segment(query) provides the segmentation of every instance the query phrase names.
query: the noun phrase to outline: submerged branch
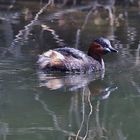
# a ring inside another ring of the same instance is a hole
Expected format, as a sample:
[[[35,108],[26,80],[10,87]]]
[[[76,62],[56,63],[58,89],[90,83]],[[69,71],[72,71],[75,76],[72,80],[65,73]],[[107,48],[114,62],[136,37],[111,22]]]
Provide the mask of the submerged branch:
[[[86,139],[88,135],[89,129],[89,124],[90,116],[91,116],[93,111],[93,107],[91,103],[91,93],[89,89],[87,87],[88,92],[87,90],[88,94],[88,101],[90,109],[90,112],[89,112],[86,124],[86,133],[83,139],[83,140],[87,140]]]
[[[84,90],[83,88],[82,99],[82,121],[79,129],[76,136],[75,140],[78,140],[79,135],[83,127],[83,126],[85,119],[85,98],[83,97],[85,97],[84,93],[85,95]]]
[[[138,47],[136,53],[136,60],[135,65],[138,66],[140,65],[140,44],[138,44]]]
[[[51,116],[52,116],[55,128],[59,130],[60,128],[58,124],[57,118],[55,114],[56,113],[50,110],[45,102],[39,98],[39,95],[36,95],[35,98],[35,100],[39,102],[42,106],[45,111]]]
[[[79,140],[83,140],[83,138],[79,136],[77,136],[74,132],[66,131],[68,130],[63,130],[59,125],[57,117],[55,113],[56,112],[51,111],[48,107],[46,103],[42,100],[40,99],[39,95],[35,95],[35,100],[39,102],[42,106],[45,111],[51,116],[52,116],[53,121],[54,125],[54,128],[50,127],[46,127],[38,128],[39,127],[27,128],[26,130],[26,127],[24,131],[27,130],[43,130],[48,131],[48,130],[52,131],[57,130],[55,131],[59,131],[65,134],[66,135],[68,135],[70,137],[77,137],[78,139]]]
[[[77,30],[76,37],[76,42],[75,47],[78,48],[80,40],[81,31],[84,30],[85,27],[88,22],[89,17],[92,13],[94,9],[95,11],[95,6],[93,6],[86,16],[84,20],[83,24],[80,29]]]
[[[17,34],[15,39],[13,41],[9,49],[10,52],[14,53],[15,50],[12,49],[15,47],[19,47],[20,48],[23,44],[26,40],[27,42],[28,37],[30,33],[30,31],[31,31],[33,26],[39,24],[39,23],[38,19],[41,14],[51,5],[53,4],[53,0],[49,0],[47,4],[42,8],[41,8],[37,14],[36,14],[34,18],[29,24],[24,27],[24,29],[20,30],[18,34]]]
[[[58,34],[56,34],[55,30],[51,29],[49,26],[45,25],[41,25],[41,26],[43,29],[44,32],[45,30],[51,32],[51,33],[53,36],[53,37],[58,45],[59,46],[65,46],[64,40],[60,38]]]

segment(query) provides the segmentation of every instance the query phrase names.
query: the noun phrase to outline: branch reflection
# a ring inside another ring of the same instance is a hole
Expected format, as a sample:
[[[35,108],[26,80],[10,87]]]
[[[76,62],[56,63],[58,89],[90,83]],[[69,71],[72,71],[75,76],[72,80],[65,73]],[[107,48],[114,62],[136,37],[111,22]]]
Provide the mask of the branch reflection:
[[[68,126],[71,130],[64,129],[63,126],[61,128],[60,117],[58,120],[57,115],[55,111],[49,110],[49,106],[46,101],[37,96],[36,101],[40,102],[40,103],[44,109],[52,118],[54,125],[54,129],[63,133],[67,136],[68,139],[73,140],[71,139],[80,140],[80,139],[85,140],[91,138],[95,139],[96,138],[106,138],[106,131],[107,131],[104,126],[100,121],[100,102],[103,100],[107,99],[110,95],[111,93],[117,89],[117,87],[111,85],[107,86],[103,85],[99,82],[97,81],[103,81],[103,75],[98,73],[97,75],[89,74],[74,74],[76,75],[68,74],[64,75],[56,74],[46,74],[42,72],[38,72],[38,74],[40,81],[40,87],[46,87],[50,89],[51,90],[64,89],[70,91],[75,91],[75,94],[72,94],[69,106],[68,115]],[[73,128],[76,127],[75,131]]]

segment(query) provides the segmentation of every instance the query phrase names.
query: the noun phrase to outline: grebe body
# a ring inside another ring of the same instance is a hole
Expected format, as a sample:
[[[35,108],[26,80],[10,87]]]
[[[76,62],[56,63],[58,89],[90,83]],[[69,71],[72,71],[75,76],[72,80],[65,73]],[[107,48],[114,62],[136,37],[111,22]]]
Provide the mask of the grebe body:
[[[105,54],[112,52],[117,52],[117,50],[112,47],[110,42],[108,39],[104,38],[101,37],[101,38],[95,40],[90,44],[87,55],[83,52],[77,49],[68,47],[53,49],[55,50],[50,50],[40,55],[39,54],[38,64],[40,69],[49,72],[53,72],[57,71],[62,72],[90,72],[103,70],[105,69],[104,62],[102,56]]]

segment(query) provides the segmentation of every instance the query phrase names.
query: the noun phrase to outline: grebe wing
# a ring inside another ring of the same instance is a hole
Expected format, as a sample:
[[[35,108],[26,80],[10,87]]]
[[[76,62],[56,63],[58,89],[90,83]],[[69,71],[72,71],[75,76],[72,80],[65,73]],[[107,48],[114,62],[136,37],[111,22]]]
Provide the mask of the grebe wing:
[[[78,59],[84,59],[86,55],[87,54],[85,54],[81,51],[74,48],[64,47],[65,48],[61,48],[53,49],[56,51],[60,53],[65,56],[71,56]]]
[[[56,70],[71,71],[84,71],[90,67],[89,64],[90,62],[91,64],[91,61],[89,57],[81,51],[78,50],[73,48],[56,48],[58,49],[50,50],[48,51],[39,56],[39,58],[38,62],[40,66],[41,69],[47,68],[52,70]]]
[[[41,55],[39,55],[39,58],[37,63],[38,63],[41,69],[48,67],[50,67],[57,66],[55,67],[63,66],[63,61],[65,58],[62,54],[58,52],[53,50],[50,50],[46,52]]]

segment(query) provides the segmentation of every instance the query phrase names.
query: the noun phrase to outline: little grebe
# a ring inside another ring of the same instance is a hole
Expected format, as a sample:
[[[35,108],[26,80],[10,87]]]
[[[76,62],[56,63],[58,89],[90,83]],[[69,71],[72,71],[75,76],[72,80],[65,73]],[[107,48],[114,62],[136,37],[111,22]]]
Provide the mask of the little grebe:
[[[104,70],[104,62],[102,56],[105,54],[112,52],[117,52],[117,50],[112,47],[110,42],[108,39],[101,37],[101,38],[94,40],[90,45],[88,50],[88,54],[86,54],[83,52],[79,50],[72,48],[67,47],[54,49],[55,50],[50,50],[46,52],[41,55],[39,55],[38,64],[40,69],[49,72],[54,71],[73,72],[90,72],[95,71]]]

